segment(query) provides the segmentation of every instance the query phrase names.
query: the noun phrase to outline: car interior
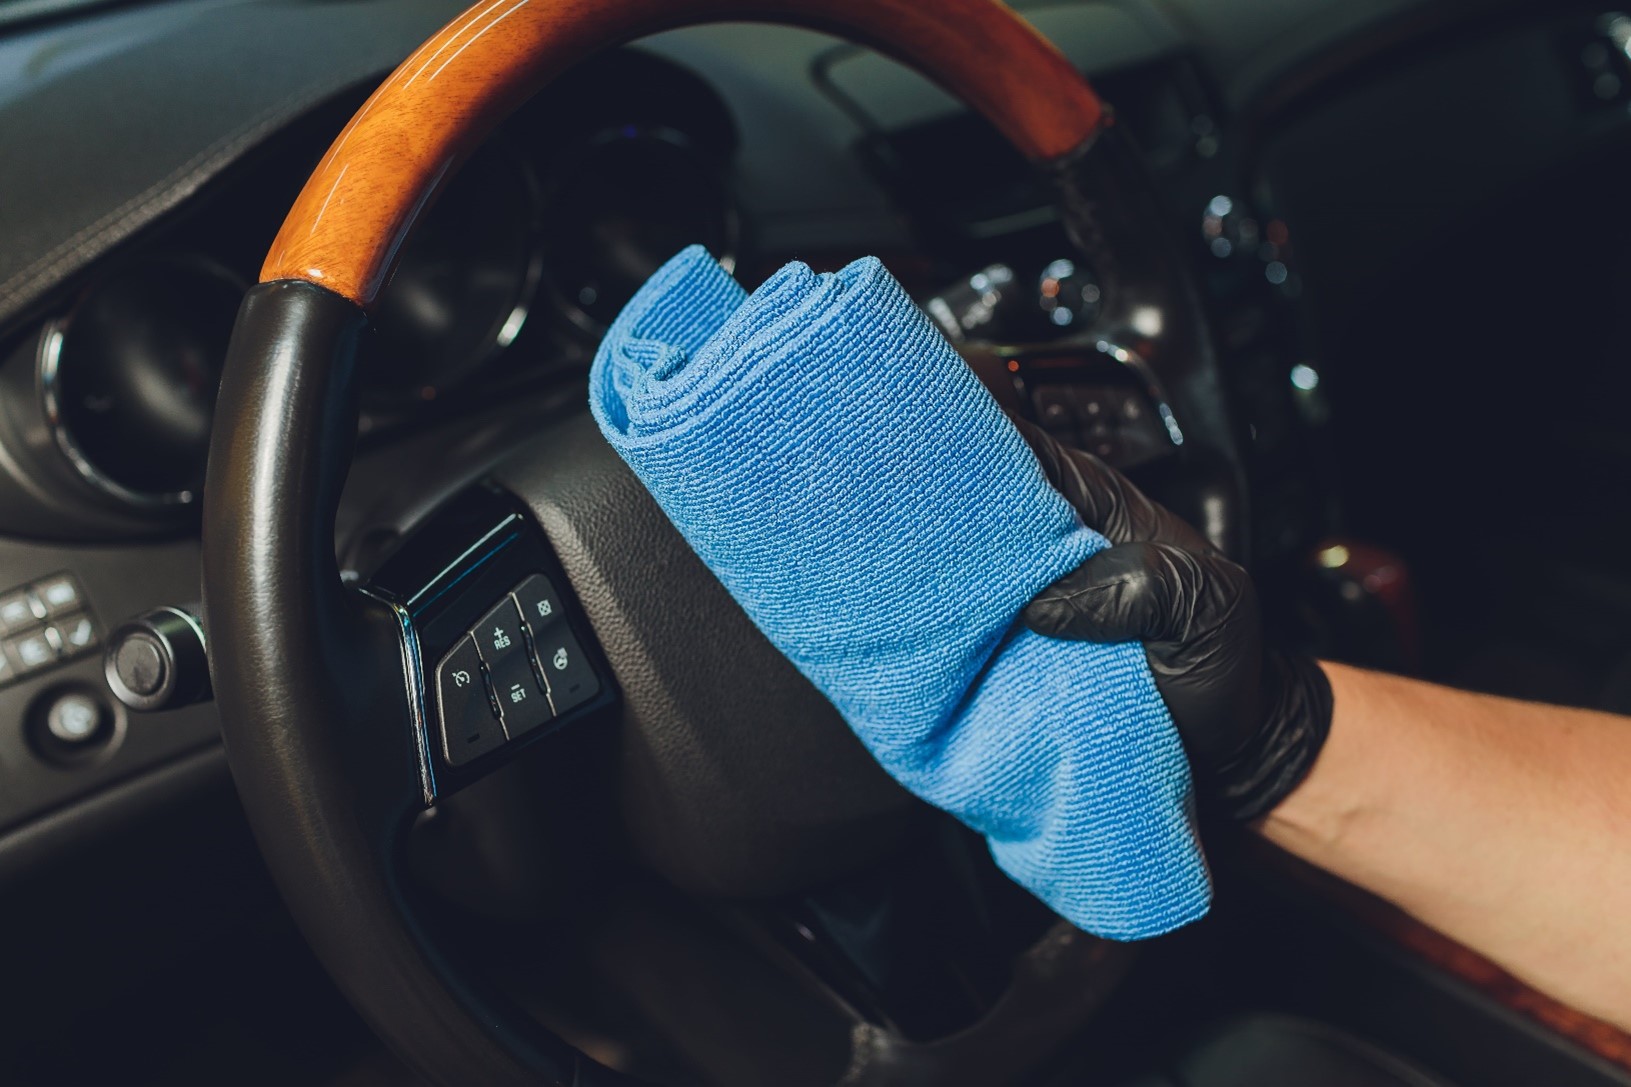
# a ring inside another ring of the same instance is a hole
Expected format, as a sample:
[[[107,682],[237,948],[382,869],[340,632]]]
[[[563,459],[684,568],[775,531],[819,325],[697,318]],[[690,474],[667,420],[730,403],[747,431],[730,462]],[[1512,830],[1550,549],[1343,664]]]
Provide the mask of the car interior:
[[[700,242],[750,288],[790,260],[825,271],[875,253],[1010,412],[1116,466],[1252,571],[1275,639],[1320,656],[1513,697],[1631,713],[1631,579],[1611,542],[1631,532],[1631,381],[1622,316],[1631,281],[1631,10],[1560,0],[960,0],[537,0],[462,8],[461,0],[0,0],[0,1082],[40,1084],[710,1083],[804,1085],[1631,1084],[1631,1036],[1561,1005],[1387,905],[1233,827],[1203,827],[1217,895],[1205,920],[1153,941],[1123,944],[1077,931],[1000,873],[980,837],[897,787],[709,574],[588,422],[585,388],[599,339],[642,282],[680,248]]]

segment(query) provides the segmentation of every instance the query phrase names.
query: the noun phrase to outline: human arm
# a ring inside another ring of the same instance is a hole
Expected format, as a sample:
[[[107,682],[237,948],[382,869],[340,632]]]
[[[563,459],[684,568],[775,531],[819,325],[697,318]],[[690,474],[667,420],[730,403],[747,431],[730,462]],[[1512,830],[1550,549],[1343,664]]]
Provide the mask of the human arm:
[[[1535,987],[1581,1010],[1631,1031],[1631,796],[1631,720],[1613,715],[1494,697],[1324,662],[1335,699],[1329,737],[1304,781],[1254,826],[1267,838],[1290,852],[1398,905],[1426,924],[1483,954]]]
[[[1190,753],[1201,801],[1210,811],[1246,821],[1285,849],[1390,901],[1561,1000],[1631,1030],[1631,929],[1623,921],[1631,902],[1631,720],[1605,714],[1511,701],[1262,650],[1255,592],[1246,573],[1104,464],[1027,427],[1026,433],[1054,484],[1114,545],[1039,595],[1025,614],[1031,627],[1052,636],[1144,641],[1152,672]]]

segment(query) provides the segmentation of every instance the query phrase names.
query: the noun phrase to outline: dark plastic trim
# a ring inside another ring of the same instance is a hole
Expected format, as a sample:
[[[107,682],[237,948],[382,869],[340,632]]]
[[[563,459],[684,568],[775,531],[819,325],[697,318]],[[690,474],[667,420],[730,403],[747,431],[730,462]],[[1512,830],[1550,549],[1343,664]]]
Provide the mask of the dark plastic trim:
[[[1206,533],[1209,539],[1237,561],[1249,562],[1249,515],[1246,480],[1238,429],[1228,410],[1228,397],[1199,290],[1169,228],[1169,216],[1136,149],[1122,129],[1112,124],[1079,148],[1039,167],[1053,195],[1067,236],[1093,268],[1105,293],[1094,337],[1136,354],[1161,380],[1185,435],[1184,459],[1189,493],[1163,493],[1163,501]]]
[[[99,840],[138,817],[184,801],[214,785],[225,786],[229,779],[223,747],[213,742],[200,749],[51,812],[0,835],[0,888],[29,876],[40,865],[59,858],[73,848]]]

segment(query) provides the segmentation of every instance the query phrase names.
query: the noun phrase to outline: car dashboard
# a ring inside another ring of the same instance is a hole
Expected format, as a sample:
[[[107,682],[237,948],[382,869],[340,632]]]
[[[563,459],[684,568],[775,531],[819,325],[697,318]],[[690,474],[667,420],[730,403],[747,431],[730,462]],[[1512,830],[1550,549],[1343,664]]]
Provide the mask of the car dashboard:
[[[1136,144],[1213,325],[1223,396],[1242,449],[1252,506],[1237,549],[1263,586],[1270,626],[1320,653],[1497,690],[1588,705],[1631,689],[1631,668],[1603,644],[1631,609],[1631,587],[1589,541],[1614,537],[1627,515],[1599,504],[1631,481],[1631,445],[1616,410],[1624,369],[1580,358],[1614,336],[1607,299],[1568,311],[1582,284],[1625,283],[1619,225],[1591,244],[1631,160],[1631,17],[1589,6],[1487,2],[1342,4],[1169,0],[1015,3],[1090,77]],[[100,649],[119,623],[159,608],[199,610],[199,509],[216,385],[239,302],[310,169],[393,64],[458,9],[446,0],[169,0],[155,4],[0,10],[0,882],[22,885],[43,866],[224,782],[225,763],[210,702],[140,713],[111,696]],[[921,78],[868,51],[802,30],[725,24],[674,32],[592,57],[525,105],[473,154],[409,240],[361,350],[359,455],[340,512],[338,551],[348,577],[366,578],[414,522],[498,461],[528,428],[582,409],[585,376],[602,332],[645,277],[681,246],[701,241],[750,287],[795,258],[824,270],[875,252],[1019,415],[1114,462],[1158,495],[1184,436],[1154,373],[1096,330],[1098,281],[1074,254],[1031,168],[986,125]],[[1546,599],[1503,585],[1503,556],[1461,528],[1507,499],[1518,474],[1472,484],[1515,432],[1544,466],[1592,461],[1557,497],[1581,514],[1551,542],[1569,552]],[[1484,387],[1468,343],[1487,360],[1523,351],[1544,403],[1519,404]],[[1541,656],[1588,661],[1569,670],[1535,665],[1537,629],[1553,639]],[[1567,194],[1583,175],[1599,181],[1570,217]],[[1398,587],[1408,566],[1422,588],[1418,599]]]

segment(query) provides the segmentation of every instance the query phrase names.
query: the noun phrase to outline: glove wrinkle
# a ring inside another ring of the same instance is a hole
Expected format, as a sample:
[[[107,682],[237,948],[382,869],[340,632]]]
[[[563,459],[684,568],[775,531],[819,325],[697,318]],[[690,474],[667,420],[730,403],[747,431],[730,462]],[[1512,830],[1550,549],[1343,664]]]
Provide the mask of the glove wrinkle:
[[[1034,631],[1051,637],[1098,641],[1140,640],[1157,689],[1174,720],[1210,800],[1232,818],[1249,820],[1269,810],[1301,782],[1322,746],[1330,721],[1330,696],[1323,672],[1309,659],[1264,652],[1258,599],[1248,573],[1114,470],[1085,452],[1067,448],[1034,425],[1020,427],[1050,479],[1088,525],[1100,528],[1113,545],[1042,591],[1022,613]]]
[[[1266,654],[1265,671],[1276,678],[1265,686],[1279,692],[1278,702],[1265,717],[1265,725],[1215,772],[1220,785],[1215,794],[1225,815],[1237,821],[1248,822],[1263,816],[1300,785],[1311,769],[1329,733],[1333,702],[1329,681],[1316,662],[1306,657],[1271,652]]]
[[[1066,447],[1033,423],[1017,419],[1013,421],[1031,447],[1049,480],[1075,509],[1083,522],[1103,534],[1113,545],[1141,542],[1170,543],[1187,550],[1203,553],[1216,550],[1199,532],[1139,491],[1129,480],[1090,453]]]

